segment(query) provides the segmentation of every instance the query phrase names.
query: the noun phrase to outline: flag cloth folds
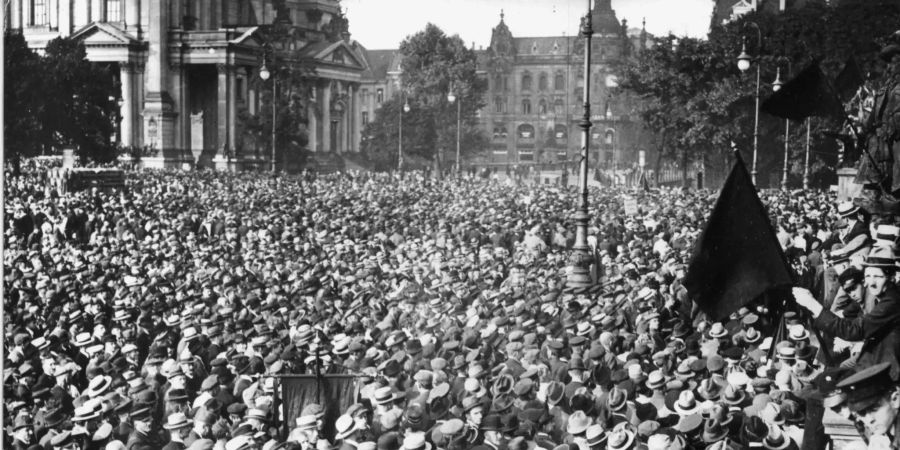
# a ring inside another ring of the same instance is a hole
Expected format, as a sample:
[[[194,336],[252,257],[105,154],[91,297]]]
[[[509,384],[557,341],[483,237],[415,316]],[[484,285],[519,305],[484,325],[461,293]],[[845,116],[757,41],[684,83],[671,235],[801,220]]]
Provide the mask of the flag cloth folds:
[[[844,65],[844,67],[835,79],[834,87],[841,100],[845,102],[851,99],[865,80],[862,72],[853,55],[850,55]]]
[[[697,307],[713,320],[721,320],[762,294],[770,288],[792,284],[792,274],[773,230],[766,211],[759,198],[743,161],[738,157],[721,191],[703,232],[695,246],[684,284]]]
[[[354,403],[357,396],[357,379],[356,375],[326,374],[317,380],[316,375],[286,375],[281,377],[281,398],[284,424],[288,431],[294,427],[304,407],[315,402],[323,407],[325,412],[323,434],[332,439],[334,435],[334,424],[338,417]]]
[[[836,92],[825,75],[821,70],[817,61],[814,61],[795,77],[786,83],[777,91],[764,100],[760,110],[777,117],[794,120],[802,120],[811,116],[844,118],[844,110]]]

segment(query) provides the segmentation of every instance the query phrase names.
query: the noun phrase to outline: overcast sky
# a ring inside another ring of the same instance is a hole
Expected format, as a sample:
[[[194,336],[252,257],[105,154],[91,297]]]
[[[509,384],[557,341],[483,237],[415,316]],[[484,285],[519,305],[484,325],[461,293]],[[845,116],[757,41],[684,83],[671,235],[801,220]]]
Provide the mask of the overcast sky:
[[[340,5],[347,10],[352,37],[369,49],[383,49],[396,48],[405,37],[423,29],[428,22],[434,23],[450,35],[457,34],[467,43],[485,47],[489,45],[492,28],[498,23],[501,9],[505,12],[505,21],[515,37],[572,35],[577,32],[579,19],[587,9],[587,0],[342,0]],[[620,20],[627,19],[629,28],[640,28],[642,19],[646,18],[648,31],[656,36],[671,32],[679,36],[704,37],[708,30],[714,0],[612,0],[612,6]]]

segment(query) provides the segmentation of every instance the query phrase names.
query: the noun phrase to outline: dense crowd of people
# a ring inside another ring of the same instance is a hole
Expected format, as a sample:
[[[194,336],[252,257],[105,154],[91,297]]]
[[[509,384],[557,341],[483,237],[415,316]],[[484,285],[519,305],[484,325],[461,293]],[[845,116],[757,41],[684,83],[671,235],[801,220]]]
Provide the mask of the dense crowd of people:
[[[4,390],[5,447],[19,449],[186,449],[495,450],[824,448],[823,411],[829,408],[856,424],[870,446],[897,435],[886,421],[896,418],[895,392],[891,419],[862,397],[887,396],[896,385],[896,355],[887,347],[873,354],[868,327],[875,312],[887,324],[884,296],[871,288],[874,267],[893,296],[893,246],[900,229],[824,192],[762,193],[783,249],[798,276],[797,310],[786,314],[784,340],[773,341],[774,312],[764,303],[749,305],[720,322],[699,314],[682,283],[692,250],[715,199],[713,192],[670,189],[647,192],[593,190],[588,241],[596,257],[593,288],[565,288],[567,262],[574,242],[575,191],[547,185],[512,185],[478,177],[432,181],[418,173],[296,176],[199,172],[134,172],[123,190],[56,193],[48,186],[40,168],[26,168],[21,175],[5,179],[4,292],[5,331]],[[307,404],[293,422],[284,424],[276,391],[279,374],[342,373],[358,375],[359,396],[329,424],[324,417],[331,404]],[[885,379],[883,390],[835,389],[840,380],[863,368],[862,384]],[[638,199],[638,214],[625,214],[625,195]],[[812,336],[806,316],[825,334],[822,342]],[[826,367],[820,347],[828,345],[832,367]]]

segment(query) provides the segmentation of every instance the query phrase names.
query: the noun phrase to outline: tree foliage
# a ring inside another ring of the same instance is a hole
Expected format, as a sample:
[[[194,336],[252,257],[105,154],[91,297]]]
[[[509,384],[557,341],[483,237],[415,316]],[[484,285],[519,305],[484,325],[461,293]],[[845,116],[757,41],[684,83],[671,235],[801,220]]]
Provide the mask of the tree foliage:
[[[28,47],[24,37],[18,33],[6,33],[4,37],[4,106],[5,110],[4,131],[4,145],[6,153],[11,160],[16,161],[20,158],[40,154],[43,144],[43,128],[42,119],[44,107],[44,78],[40,76],[42,70],[40,57]]]
[[[484,99],[488,84],[476,74],[476,55],[472,49],[467,48],[459,35],[448,36],[438,27],[429,23],[424,30],[408,37],[401,43],[399,51],[403,57],[401,87],[403,94],[384,102],[376,114],[376,118],[365,128],[362,149],[373,159],[388,167],[396,167],[398,156],[400,113],[404,101],[409,103],[411,112],[403,114],[403,146],[404,158],[419,157],[438,165],[454,160],[457,141],[457,112],[460,120],[460,149],[463,156],[482,150],[488,141],[478,124],[477,111],[485,106]],[[454,103],[449,102],[447,94],[452,91],[456,98]]]
[[[246,143],[261,149],[267,155],[271,149],[272,141],[273,101],[274,107],[276,159],[284,162],[288,158],[298,159],[302,149],[308,145],[308,110],[315,85],[311,66],[296,53],[300,50],[287,50],[291,47],[286,44],[295,38],[291,28],[274,26],[260,31],[269,45],[260,56],[260,68],[264,63],[271,76],[268,80],[261,79],[259,69],[250,79],[250,86],[261,95],[260,106],[253,115],[246,106],[238,112]]]
[[[5,134],[5,147],[13,159],[49,152],[71,146],[82,160],[108,161],[115,158],[115,150],[111,141],[118,119],[116,96],[120,90],[116,79],[109,66],[88,61],[83,43],[71,39],[57,38],[47,44],[44,56],[40,56],[28,48],[22,34],[7,32],[4,37],[6,48],[4,59],[6,120],[4,124]]]
[[[900,0],[851,0],[842,2],[836,7],[810,2],[802,8],[791,8],[782,13],[752,12],[734,21],[712,27],[706,39],[679,38],[673,35],[657,37],[639,57],[621,67],[620,86],[640,98],[639,116],[644,126],[658,134],[662,158],[684,161],[701,159],[724,168],[730,164],[730,142],[735,142],[747,162],[752,161],[757,66],[761,72],[759,94],[762,99],[771,94],[778,67],[784,82],[814,61],[818,61],[827,75],[833,79],[852,54],[866,71],[876,76],[881,69],[877,58],[878,40],[897,30],[900,19]],[[759,177],[761,185],[775,185],[780,178],[784,155],[785,121],[761,112],[759,116]],[[811,141],[812,165],[832,173],[836,160],[836,143],[823,135],[823,131],[838,129],[840,122],[823,118],[812,118]],[[789,168],[795,181],[802,173],[806,136],[805,123],[791,123]],[[747,73],[741,73],[735,64],[743,43],[754,60]],[[759,27],[759,44],[756,30],[752,23]]]

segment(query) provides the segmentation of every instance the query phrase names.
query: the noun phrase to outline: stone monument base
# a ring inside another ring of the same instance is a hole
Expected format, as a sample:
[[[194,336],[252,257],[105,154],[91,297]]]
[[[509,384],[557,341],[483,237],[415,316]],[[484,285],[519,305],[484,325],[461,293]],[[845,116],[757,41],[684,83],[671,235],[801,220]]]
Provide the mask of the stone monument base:
[[[847,201],[855,199],[861,196],[863,185],[854,182],[857,172],[857,168],[842,168],[837,170],[838,182],[838,189],[837,194],[839,202]]]

